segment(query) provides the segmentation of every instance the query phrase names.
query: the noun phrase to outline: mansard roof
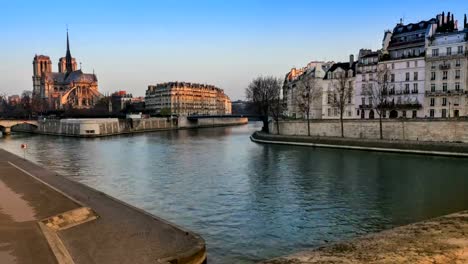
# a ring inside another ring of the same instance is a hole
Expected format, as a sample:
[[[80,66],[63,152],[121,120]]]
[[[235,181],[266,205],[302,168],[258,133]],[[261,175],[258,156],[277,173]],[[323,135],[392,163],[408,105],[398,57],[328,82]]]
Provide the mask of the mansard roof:
[[[67,74],[68,73],[63,73],[51,72],[46,74],[46,81],[49,82],[59,83],[63,84],[78,83],[94,83],[98,81],[96,75],[94,74],[88,74],[84,73],[80,70],[78,70]]]
[[[401,24],[397,24],[394,29],[393,32],[393,36],[400,34],[406,33],[410,33],[418,31],[425,30],[432,24],[438,23],[437,22],[436,18],[432,18],[432,19],[425,21],[424,20],[417,23],[412,23],[405,25]]]
[[[339,68],[347,72],[351,69],[353,73],[353,77],[356,76],[356,66],[357,62],[353,62],[351,66],[349,62],[339,62],[341,63],[336,63],[332,65],[325,75],[324,79],[328,79],[328,72],[333,72]]]

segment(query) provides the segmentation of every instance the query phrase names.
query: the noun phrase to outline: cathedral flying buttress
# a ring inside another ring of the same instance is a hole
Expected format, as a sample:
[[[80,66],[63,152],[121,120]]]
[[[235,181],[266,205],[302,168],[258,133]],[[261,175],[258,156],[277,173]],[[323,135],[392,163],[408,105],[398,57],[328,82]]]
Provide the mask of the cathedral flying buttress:
[[[35,55],[33,62],[33,96],[40,99],[47,104],[47,110],[55,110],[75,108],[90,108],[97,103],[102,96],[98,90],[98,81],[95,74],[83,73],[81,69],[77,69],[76,59],[71,56],[68,33],[67,31],[67,47],[66,56],[59,59],[58,68],[59,72],[52,72],[52,63],[49,56],[41,55]]]

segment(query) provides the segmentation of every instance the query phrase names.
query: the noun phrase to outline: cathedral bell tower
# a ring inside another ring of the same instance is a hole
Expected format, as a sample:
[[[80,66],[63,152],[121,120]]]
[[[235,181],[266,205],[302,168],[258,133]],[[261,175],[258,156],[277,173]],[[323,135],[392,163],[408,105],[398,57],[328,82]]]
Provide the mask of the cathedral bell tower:
[[[33,62],[33,95],[39,95],[44,96],[44,91],[42,91],[41,86],[41,81],[43,77],[47,73],[53,72],[52,71],[52,63],[50,59],[50,57],[43,55],[35,55]]]

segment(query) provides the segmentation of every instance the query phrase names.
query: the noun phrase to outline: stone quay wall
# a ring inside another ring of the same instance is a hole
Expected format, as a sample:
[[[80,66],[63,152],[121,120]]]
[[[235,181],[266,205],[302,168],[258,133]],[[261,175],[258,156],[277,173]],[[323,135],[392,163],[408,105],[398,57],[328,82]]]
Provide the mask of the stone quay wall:
[[[468,143],[468,119],[388,119],[382,121],[383,125],[383,138],[389,140],[420,141],[447,142],[461,142]],[[379,139],[380,135],[379,128],[379,120],[366,120],[357,119],[353,120],[344,120],[344,135],[346,138],[369,139]],[[310,120],[310,127],[311,136],[320,137],[341,137],[341,126],[339,120]],[[295,120],[291,121],[280,121],[279,125],[280,135],[288,135],[307,136],[307,121],[303,120]],[[277,134],[276,123],[270,122],[270,130],[272,134]]]
[[[203,118],[199,118],[195,120],[191,120],[186,117],[179,117],[178,122],[178,128],[197,128],[210,127],[225,126],[238,125],[247,124],[248,122],[248,118],[246,117],[223,117]]]
[[[149,131],[173,129],[177,127],[177,122],[173,120],[166,118],[131,119],[104,118],[102,119],[68,119],[54,120],[52,119],[39,121],[39,126],[34,132],[42,134],[47,134],[71,136],[87,137],[104,136]]]
[[[241,117],[206,117],[190,120],[186,117],[180,117],[176,118],[146,118],[126,119],[108,118],[86,119],[46,119],[38,121],[38,128],[28,125],[20,126],[15,126],[14,131],[66,136],[85,137],[95,137],[134,133],[164,130],[211,127],[222,126],[239,125],[248,123],[248,119]]]

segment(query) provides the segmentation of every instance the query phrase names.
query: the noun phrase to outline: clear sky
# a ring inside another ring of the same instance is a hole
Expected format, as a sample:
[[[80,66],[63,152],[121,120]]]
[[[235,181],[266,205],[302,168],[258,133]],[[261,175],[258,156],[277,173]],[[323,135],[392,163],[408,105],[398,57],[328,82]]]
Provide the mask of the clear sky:
[[[244,98],[244,90],[250,80],[259,75],[271,75],[282,77],[292,66],[301,67],[313,60],[347,61],[350,53],[356,54],[360,48],[380,49],[384,30],[393,28],[401,17],[407,23],[429,19],[443,11],[453,11],[458,21],[463,21],[463,14],[468,12],[467,0],[394,0],[390,1],[344,0],[325,1],[305,0],[224,0],[210,1],[206,0],[100,1],[24,1],[0,0],[0,71],[0,93],[16,94],[32,89],[32,62],[34,54],[43,54],[51,57],[54,71],[58,71],[57,62],[60,57],[65,56],[66,42],[66,24],[69,28],[72,56],[82,63],[83,72],[95,71],[98,77],[100,91],[104,93],[119,90],[126,90],[136,95],[143,95],[148,84],[170,81],[185,81],[214,84],[224,89],[233,100]]]

